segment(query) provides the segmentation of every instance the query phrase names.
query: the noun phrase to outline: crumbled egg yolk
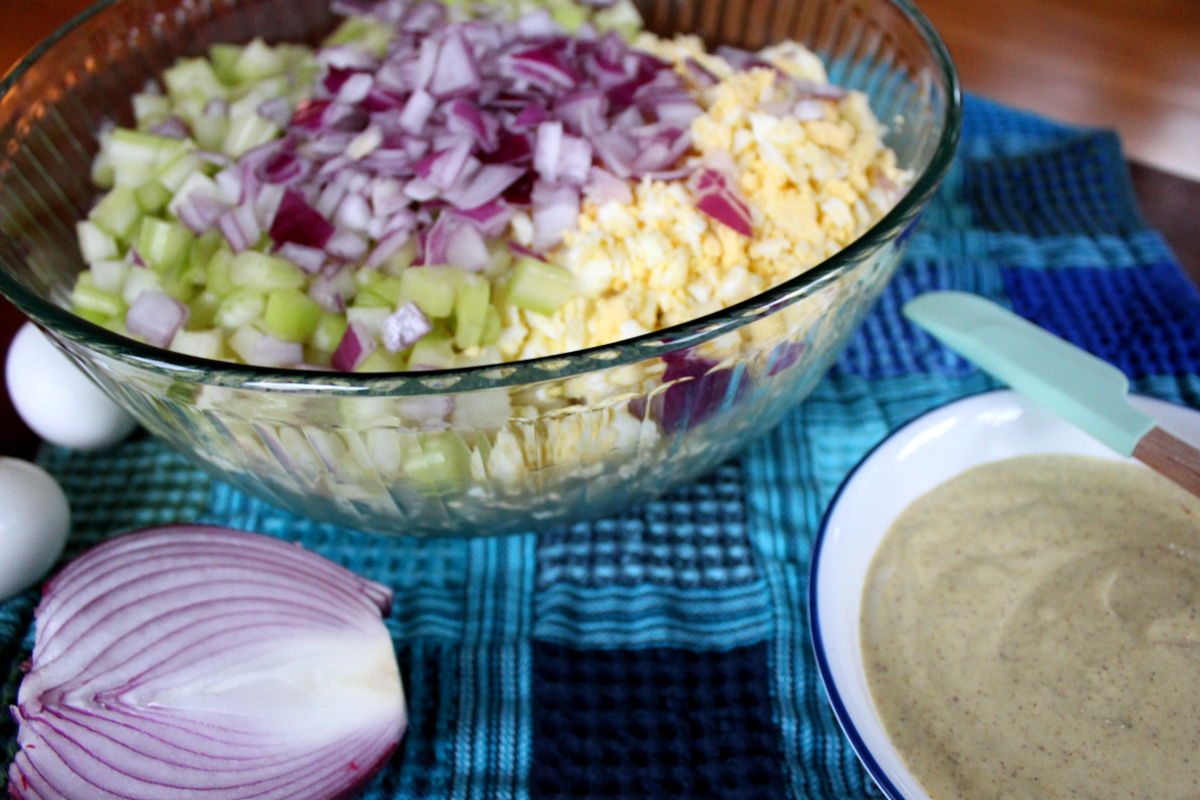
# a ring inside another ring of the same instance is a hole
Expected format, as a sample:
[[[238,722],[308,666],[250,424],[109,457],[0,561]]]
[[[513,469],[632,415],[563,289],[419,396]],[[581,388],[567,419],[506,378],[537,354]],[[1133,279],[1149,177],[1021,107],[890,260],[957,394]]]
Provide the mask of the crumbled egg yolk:
[[[568,233],[552,259],[574,273],[578,295],[549,317],[509,307],[498,347],[504,359],[532,358],[610,343],[700,317],[746,299],[809,268],[848,245],[892,206],[907,178],[882,140],[883,130],[861,92],[848,92],[838,100],[796,96],[777,71],[763,67],[737,72],[723,59],[707,54],[696,36],[664,40],[644,34],[637,45],[671,62],[688,78],[687,58],[695,59],[720,80],[711,87],[693,87],[704,112],[691,126],[695,162],[723,166],[728,174],[737,175],[740,192],[752,210],[754,237],[746,237],[699,211],[685,183],[644,178],[633,190],[632,202],[583,203],[578,229]],[[827,78],[818,56],[790,42],[762,51],[761,56],[797,79],[823,85]]]

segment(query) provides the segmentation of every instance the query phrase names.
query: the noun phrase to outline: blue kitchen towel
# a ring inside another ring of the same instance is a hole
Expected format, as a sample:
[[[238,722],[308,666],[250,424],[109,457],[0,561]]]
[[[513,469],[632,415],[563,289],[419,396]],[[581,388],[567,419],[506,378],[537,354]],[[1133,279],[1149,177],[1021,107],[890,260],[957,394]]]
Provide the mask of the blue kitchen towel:
[[[113,533],[172,521],[206,521],[292,539],[396,590],[392,632],[410,701],[411,726],[399,751],[363,795],[372,800],[399,798],[862,798],[878,796],[837,727],[819,685],[809,644],[805,597],[810,548],[823,510],[840,482],[868,449],[901,423],[951,399],[993,387],[994,382],[902,319],[904,301],[929,289],[959,289],[988,296],[1124,369],[1137,391],[1200,408],[1200,299],[1157,233],[1147,229],[1133,201],[1119,144],[1111,132],[1064,126],[981,99],[967,97],[961,150],[937,198],[927,211],[897,274],[826,379],[779,427],[695,483],[614,517],[541,534],[474,540],[409,540],[376,537],[302,519],[213,480],[147,437],[98,455],[46,449],[41,461],[63,483],[76,515],[70,554]],[[12,703],[31,641],[35,591],[0,605],[4,704]],[[0,734],[11,755],[16,727],[4,719]]]

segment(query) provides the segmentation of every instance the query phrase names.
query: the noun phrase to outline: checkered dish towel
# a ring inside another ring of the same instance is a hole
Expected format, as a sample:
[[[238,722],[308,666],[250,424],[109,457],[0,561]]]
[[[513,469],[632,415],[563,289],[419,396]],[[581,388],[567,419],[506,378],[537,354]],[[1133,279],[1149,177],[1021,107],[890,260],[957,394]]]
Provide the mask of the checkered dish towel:
[[[1200,299],[1157,234],[1146,229],[1133,201],[1118,143],[1110,132],[1065,127],[976,98],[966,98],[962,145],[954,166],[912,240],[900,270],[825,381],[778,428],[696,483],[625,514],[548,533],[478,540],[409,540],[377,537],[304,520],[210,479],[168,449],[145,437],[99,455],[47,449],[41,459],[70,495],[75,521],[70,553],[120,531],[174,521],[207,521],[294,540],[396,591],[395,609],[389,620],[410,702],[411,725],[397,754],[364,793],[364,798],[861,798],[877,796],[827,708],[808,643],[805,595],[810,547],[824,506],[862,454],[899,424],[951,399],[991,388],[995,383],[903,320],[904,301],[928,289],[959,289],[990,297],[1123,369],[1138,391],[1200,408]],[[0,605],[0,657],[5,705],[12,703],[30,647],[36,590]],[[5,717],[0,733],[11,757],[16,727]]]

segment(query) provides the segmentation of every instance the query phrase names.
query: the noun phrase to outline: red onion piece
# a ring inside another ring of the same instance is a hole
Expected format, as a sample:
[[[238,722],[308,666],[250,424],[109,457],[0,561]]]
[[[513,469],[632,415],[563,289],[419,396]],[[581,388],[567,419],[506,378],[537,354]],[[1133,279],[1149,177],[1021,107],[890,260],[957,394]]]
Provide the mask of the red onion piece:
[[[351,322],[347,328],[338,346],[332,356],[331,363],[334,368],[343,372],[353,372],[376,348],[376,340],[370,330],[360,322]]]
[[[303,347],[300,343],[281,340],[267,334],[262,334],[254,343],[251,362],[257,365],[271,367],[291,367],[301,363],[304,359]]]
[[[132,333],[140,335],[149,343],[159,347],[167,347],[189,316],[188,307],[178,300],[164,293],[152,291],[144,291],[137,297],[129,308],[126,315],[126,328]]]
[[[736,192],[726,177],[715,169],[703,168],[694,173],[689,183],[696,200],[696,207],[705,214],[745,236],[753,236],[753,221],[748,205]]]
[[[277,255],[290,261],[307,273],[312,274],[318,273],[325,262],[326,255],[324,251],[318,248],[309,247],[292,242],[287,242],[278,248]]]
[[[270,237],[278,244],[293,242],[311,247],[324,248],[334,232],[334,226],[308,204],[298,192],[288,190],[284,195],[279,208],[270,228]]]
[[[405,701],[390,636],[380,617],[391,609],[391,591],[300,547],[262,535],[203,525],[174,525],[117,537],[79,556],[48,583],[35,614],[38,638],[12,714],[19,724],[18,751],[9,769],[9,793],[19,800],[134,798],[141,800],[281,800],[300,797],[322,800],[347,797],[362,786],[395,749],[408,722]]]
[[[418,306],[411,302],[405,304],[384,320],[381,335],[385,348],[393,354],[413,345],[432,330],[432,324]]]

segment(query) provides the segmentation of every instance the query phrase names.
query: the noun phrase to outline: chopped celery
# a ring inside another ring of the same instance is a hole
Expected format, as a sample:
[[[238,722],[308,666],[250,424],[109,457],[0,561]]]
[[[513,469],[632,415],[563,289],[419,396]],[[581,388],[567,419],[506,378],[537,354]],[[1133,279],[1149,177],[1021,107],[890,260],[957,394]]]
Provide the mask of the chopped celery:
[[[194,237],[190,230],[181,224],[146,216],[142,221],[137,238],[136,245],[138,253],[147,264],[158,271],[174,270],[183,265],[188,254],[188,249]]]
[[[166,96],[146,93],[135,94],[132,101],[135,117],[139,130],[147,130],[171,115],[171,106],[170,101]]]
[[[214,319],[217,324],[224,328],[235,328],[246,325],[260,317],[265,306],[265,299],[262,293],[247,289],[241,289],[233,292],[222,299],[215,312]]]
[[[498,310],[493,306],[489,305],[482,334],[480,343],[484,345],[488,345],[496,343],[499,339],[502,328],[502,323]]]
[[[178,192],[191,176],[203,168],[204,163],[194,152],[185,151],[178,154],[165,163],[156,174],[157,180],[173,193]]]
[[[82,309],[108,317],[116,316],[124,313],[126,308],[120,294],[100,289],[95,286],[90,273],[86,272],[80,274],[76,282],[72,295],[73,304],[76,311]]]
[[[267,332],[284,341],[306,342],[313,333],[321,316],[320,307],[304,293],[297,289],[282,289],[270,292],[267,297],[262,323]]]
[[[224,153],[230,156],[236,157],[253,148],[273,140],[279,135],[280,129],[275,123],[256,113],[249,113],[231,119],[229,128],[221,148]]]
[[[207,276],[206,287],[208,291],[220,297],[229,296],[236,288],[232,279],[232,269],[235,255],[226,247],[221,246],[215,251],[209,260],[206,267]]]
[[[141,217],[141,212],[132,189],[124,185],[117,185],[107,193],[103,197],[92,210],[88,219],[106,233],[119,240],[128,240]]]
[[[131,268],[122,290],[122,298],[127,305],[132,305],[139,295],[145,291],[157,291],[161,289],[161,278],[160,274],[150,269],[142,268]]]
[[[117,183],[136,187],[152,176],[164,165],[177,159],[189,146],[187,141],[124,128],[118,128],[111,131],[105,141],[105,149]]]
[[[528,257],[520,258],[512,271],[506,285],[507,302],[527,310],[546,315],[552,314],[574,295],[574,280],[570,272],[565,268]]]
[[[251,250],[246,250],[234,256],[230,269],[230,276],[234,285],[246,288],[267,291],[279,289],[298,289],[305,285],[306,279],[302,270],[290,261],[282,258]]]
[[[214,72],[220,81],[228,85],[236,84],[235,67],[241,55],[242,47],[238,45],[223,43],[219,43],[209,46],[208,56]]]
[[[173,98],[195,96],[207,99],[225,97],[226,89],[211,65],[205,58],[180,59],[174,66],[164,71],[162,77],[168,92]]]
[[[348,321],[343,315],[326,312],[321,314],[309,341],[313,348],[321,352],[330,353],[334,352],[339,344],[348,326]]]
[[[395,307],[395,303],[387,298],[376,293],[371,289],[362,289],[355,297],[352,302],[352,306],[358,308],[384,308],[391,309]]]
[[[288,66],[282,54],[268,45],[260,38],[255,38],[242,49],[232,69],[232,74],[236,83],[250,83],[283,73]]]
[[[567,31],[572,33],[578,30],[588,19],[588,11],[582,5],[572,2],[559,3],[551,6],[550,11],[555,21]]]
[[[351,16],[344,20],[324,41],[324,46],[332,46],[353,43],[379,57],[385,56],[393,30],[388,26],[364,16]]]
[[[386,300],[391,306],[396,307],[400,305],[400,299],[402,295],[402,281],[400,277],[396,276],[386,276],[373,284],[369,287],[369,291],[378,296]]]
[[[376,350],[364,359],[354,371],[359,372],[394,372],[403,371],[405,367],[404,359],[398,355],[390,353],[385,350]]]
[[[246,363],[253,363],[256,346],[264,334],[249,324],[244,324],[232,333],[228,340],[229,347]]]
[[[401,275],[401,296],[404,300],[414,302],[429,318],[446,318],[454,311],[455,296],[455,276],[460,270],[446,266],[422,266],[406,269]]]
[[[207,284],[207,271],[208,265],[218,250],[220,250],[225,241],[223,236],[218,229],[211,229],[202,234],[195,239],[188,254],[189,269],[197,269],[202,271],[203,275],[197,285]]]
[[[109,315],[88,308],[77,306],[73,306],[72,313],[102,327],[108,327],[112,319]]]
[[[229,118],[222,114],[200,114],[193,119],[192,126],[193,137],[199,147],[208,150],[217,151],[221,149],[229,131],[230,125]]]
[[[90,263],[90,273],[93,284],[99,289],[119,294],[127,278],[130,266],[127,262],[117,259],[103,259]]]
[[[453,340],[447,337],[429,334],[416,342],[409,352],[408,365],[410,369],[448,369],[456,367],[458,359],[453,349]]]
[[[170,344],[170,350],[198,357],[214,359],[220,358],[224,349],[223,334],[217,330],[202,330],[196,331],[178,330]]]
[[[349,323],[359,322],[374,334],[378,334],[382,327],[384,320],[393,313],[393,309],[389,307],[352,307],[345,310],[347,318]]]
[[[82,256],[89,263],[117,257],[120,253],[117,244],[113,236],[91,221],[83,221],[76,224],[76,231]]]
[[[469,451],[459,437],[451,432],[419,437],[414,448],[406,449],[402,461],[402,467],[406,476],[423,490],[438,493],[459,490],[469,477]]]
[[[412,236],[396,252],[385,261],[381,269],[388,274],[400,275],[411,266],[416,257],[416,237]]]
[[[454,321],[455,343],[458,348],[464,350],[479,344],[486,324],[490,295],[490,284],[480,276],[464,272],[459,278],[454,307]]]
[[[154,214],[160,212],[167,204],[171,200],[172,194],[163,184],[155,180],[151,180],[138,187],[134,192],[135,201],[142,212],[148,214]]]
[[[209,291],[202,291],[189,302],[190,311],[187,322],[187,326],[192,329],[204,329],[212,327],[215,323],[216,313],[223,299]]]

